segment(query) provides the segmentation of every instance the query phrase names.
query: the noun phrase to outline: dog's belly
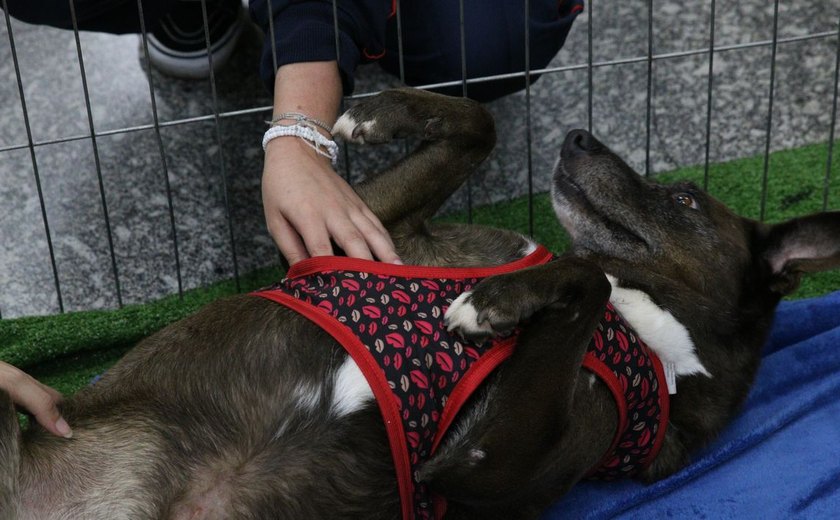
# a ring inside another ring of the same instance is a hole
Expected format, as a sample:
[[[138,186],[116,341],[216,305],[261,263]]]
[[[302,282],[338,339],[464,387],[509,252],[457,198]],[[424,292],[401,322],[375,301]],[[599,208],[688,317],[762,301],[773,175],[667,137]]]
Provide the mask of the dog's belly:
[[[399,503],[395,475],[381,416],[367,385],[341,347],[305,319],[261,299],[245,295],[214,303],[194,316],[177,323],[142,342],[96,384],[68,400],[65,413],[75,432],[72,441],[57,440],[42,432],[26,436],[25,444],[34,455],[22,465],[22,498],[29,518],[192,518],[238,518],[247,513],[258,518],[399,517]]]
[[[194,482],[193,484],[199,486],[199,489],[191,490],[185,499],[174,507],[170,519],[175,520],[201,520],[220,519],[229,517],[232,513],[229,507],[229,494],[231,490],[224,480],[214,475],[208,475],[208,482]]]

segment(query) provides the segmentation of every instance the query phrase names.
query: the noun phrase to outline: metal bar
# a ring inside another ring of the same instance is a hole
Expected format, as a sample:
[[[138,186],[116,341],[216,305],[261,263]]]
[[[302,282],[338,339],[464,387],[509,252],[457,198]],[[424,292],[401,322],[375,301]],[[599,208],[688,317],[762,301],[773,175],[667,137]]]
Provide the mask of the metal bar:
[[[468,86],[466,62],[466,48],[464,0],[459,0],[459,17],[460,37],[461,67],[462,77],[461,81],[463,97],[468,97]],[[468,177],[466,186],[467,190],[468,223],[472,223],[473,219],[472,184],[472,177]]]
[[[594,4],[595,0],[590,0],[589,4],[587,24],[588,28],[587,39],[588,54],[587,55],[587,82],[588,102],[587,106],[588,116],[588,130],[591,135],[593,128],[593,114],[594,92],[593,73],[594,69],[593,64],[593,26]]]
[[[271,40],[272,62],[275,78],[279,68],[278,64],[276,48],[275,30],[273,20],[272,2],[266,0],[266,5],[269,28],[269,36]],[[282,267],[284,258],[278,247],[277,252],[280,260],[279,265]],[[346,152],[346,146],[345,148],[345,154]],[[273,120],[273,113],[272,118]]]
[[[699,55],[708,53],[708,48],[680,51],[658,54],[654,54],[651,58],[655,61],[680,58]],[[776,44],[792,43],[838,36],[838,31],[828,31],[809,35],[785,38],[776,40]],[[773,40],[720,46],[713,49],[717,53],[747,49],[773,45]],[[594,62],[592,66],[596,68],[647,62],[648,56],[635,57]],[[587,69],[588,63],[538,69],[534,69],[530,73],[542,75]],[[525,72],[517,72],[472,78],[466,80],[467,85],[505,79],[522,78]],[[426,84],[416,86],[415,88],[426,90],[461,85],[461,80]],[[354,100],[374,95],[378,92],[351,95]]]
[[[831,118],[828,145],[826,167],[826,175],[824,180],[823,199],[823,211],[828,210],[833,149],[835,133],[838,103],[838,81],[840,78],[840,30],[838,30],[838,37],[836,54],[833,95]],[[838,20],[838,29],[840,29],[840,20]]]
[[[647,38],[647,56],[646,117],[646,133],[645,156],[645,176],[650,176],[651,121],[652,99],[653,53],[653,0],[648,0],[648,15]]]
[[[266,1],[267,16],[268,20],[269,30],[269,35],[271,43],[272,61],[273,69],[275,76],[278,69],[278,60],[277,58],[275,32],[273,20],[272,2]]]
[[[180,259],[172,193],[170,181],[168,174],[168,168],[163,141],[160,130],[159,119],[150,58],[148,48],[148,40],[143,11],[142,0],[137,0],[142,47],[146,64],[146,68],[153,119],[153,123],[160,157],[167,201],[175,261],[179,297],[183,299],[183,286]]]
[[[337,0],[332,0],[334,30],[335,42],[336,62],[340,64],[340,31],[338,21],[338,15]],[[352,178],[350,157],[348,145],[344,145],[344,150],[345,178],[348,183],[351,183]],[[348,98],[342,95],[339,112],[344,113]]]
[[[401,85],[406,85],[405,76],[404,52],[402,26],[401,9],[401,0],[395,0],[395,13],[397,26],[398,48],[398,53],[399,75]],[[403,140],[403,151],[404,155],[408,155],[410,151],[410,148],[408,140]]]
[[[109,214],[107,204],[96,135],[85,69],[75,8],[75,0],[69,0],[71,18],[76,46],[86,110],[90,132],[90,136],[100,193],[100,197],[104,220],[115,286],[118,305],[121,309],[123,305],[120,285]]]
[[[215,129],[217,142],[219,153],[220,173],[230,241],[234,273],[236,291],[240,292],[241,288],[234,232],[227,183],[226,168],[224,158],[224,152],[219,113],[218,106],[218,100],[211,47],[206,0],[201,0],[201,5],[204,35],[208,58],[212,102],[214,114]]]
[[[28,145],[39,202],[46,238],[60,313],[64,312],[63,301],[56,259],[46,209],[32,133],[17,53],[9,14],[6,0],[1,0],[9,39],[12,60],[15,72]]]
[[[333,19],[334,27],[334,35],[336,55],[336,61],[340,63],[340,36],[338,20],[338,15],[337,0],[332,0]]]
[[[709,47],[708,82],[707,95],[706,132],[705,146],[704,167],[704,178],[703,185],[704,189],[708,189],[709,184],[710,164],[710,152],[711,130],[712,111],[713,101],[713,82],[715,27],[716,0],[711,0],[710,26]]]
[[[216,118],[216,114],[205,115],[159,122],[158,127],[164,128],[202,122],[214,121]],[[96,137],[103,137],[156,129],[154,123],[94,132]],[[224,119],[265,112],[269,112],[273,109],[272,105],[218,113],[218,119]],[[35,142],[32,144],[36,147],[82,140],[90,138],[90,134],[78,134],[75,135]],[[22,144],[7,146],[0,148],[0,152],[10,151],[27,148],[29,144]]]
[[[94,134],[96,138],[156,129],[153,123],[109,130],[99,131]],[[169,121],[159,122],[158,127],[165,128],[201,122],[213,121],[217,118],[215,114],[191,117]],[[270,111],[274,108],[270,106],[263,106],[254,108],[218,113],[219,119],[222,119]],[[88,139],[91,137],[90,134],[78,134],[75,135],[35,142],[32,145],[36,147],[47,145],[57,144]],[[12,151],[27,148],[29,144],[20,144],[18,145],[11,145],[0,148],[0,152]]]
[[[250,108],[160,122],[159,126],[163,128],[187,124],[241,116],[271,111],[274,107],[267,105],[259,107]],[[835,37],[840,33],[835,30],[808,35],[777,39],[777,44],[783,44]],[[530,70],[532,74],[546,75],[588,69],[589,63]],[[773,45],[771,40],[713,47],[713,52],[718,53]],[[653,61],[675,59],[709,53],[708,48],[652,55]],[[468,85],[498,80],[524,78],[525,72],[517,72],[466,79]],[[154,124],[146,124],[97,132],[93,135],[100,137],[154,129]],[[643,56],[606,61],[593,62],[592,67],[597,68],[646,62],[648,56]],[[74,135],[65,137],[34,142],[31,145],[36,147],[86,139],[91,135]],[[462,85],[463,80],[418,85],[414,88],[425,90]],[[0,147],[0,153],[29,148],[28,142]],[[346,100],[357,100],[376,95],[380,91],[372,91],[345,97]]]
[[[396,0],[395,5],[396,12],[395,13],[397,24],[398,50],[399,73],[400,81],[404,86],[405,83],[404,49],[403,44],[402,22],[401,13],[401,0]]]
[[[768,110],[763,172],[761,190],[760,217],[760,222],[765,220],[768,189],[769,165],[769,161],[772,130],[772,116],[774,100],[774,89],[776,62],[778,29],[779,0],[775,0],[774,5],[773,28],[773,44],[771,48],[771,62],[770,77],[768,99]]]
[[[464,0],[459,0],[459,18],[460,40],[461,66],[462,80],[461,78],[462,92],[463,97],[468,97],[466,60],[465,25],[465,17]]]
[[[528,211],[528,232],[529,236],[533,237],[534,231],[534,210],[533,199],[534,195],[533,182],[532,138],[531,126],[532,122],[531,115],[530,62],[530,29],[529,25],[530,13],[530,0],[525,0],[524,5],[524,9],[525,57],[525,92],[526,114],[526,142],[527,164]]]

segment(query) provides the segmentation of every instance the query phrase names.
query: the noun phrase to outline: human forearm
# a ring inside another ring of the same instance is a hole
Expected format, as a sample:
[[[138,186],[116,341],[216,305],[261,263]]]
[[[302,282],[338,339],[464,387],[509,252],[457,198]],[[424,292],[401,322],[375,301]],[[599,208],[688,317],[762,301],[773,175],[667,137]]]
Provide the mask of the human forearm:
[[[348,184],[333,170],[329,159],[318,153],[303,138],[289,136],[276,138],[267,143],[262,188],[264,211],[269,232],[290,264],[309,257],[333,254],[332,242],[336,243],[348,256],[394,262],[399,261],[387,231]],[[274,117],[284,113],[296,112],[331,126],[335,121],[341,98],[341,81],[335,61],[298,63],[280,67],[275,78]],[[285,121],[280,124],[290,124],[294,121]],[[330,133],[321,131],[326,137]]]
[[[331,126],[335,122],[341,101],[342,91],[341,81],[336,61],[319,61],[315,62],[294,63],[282,66],[278,69],[275,79],[274,98],[274,115],[290,112],[296,112],[304,114],[309,117],[320,120]]]

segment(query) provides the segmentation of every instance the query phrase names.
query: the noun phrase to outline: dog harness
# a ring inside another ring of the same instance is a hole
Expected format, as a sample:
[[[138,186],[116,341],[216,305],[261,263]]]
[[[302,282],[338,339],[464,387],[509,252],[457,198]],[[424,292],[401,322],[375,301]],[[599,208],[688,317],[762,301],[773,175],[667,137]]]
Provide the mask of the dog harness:
[[[343,257],[314,257],[295,264],[281,282],[254,294],[295,310],[330,334],[351,356],[370,385],[384,421],[397,474],[403,519],[441,519],[446,509],[445,500],[431,493],[426,484],[416,480],[416,470],[433,455],[460,409],[480,384],[514,352],[517,332],[479,344],[465,340],[447,331],[442,318],[453,300],[476,285],[483,278],[549,262],[554,256],[542,246],[516,262],[488,268],[452,268],[396,265]],[[655,458],[663,439],[668,412],[668,395],[660,362],[629,328],[609,303],[590,343],[583,365],[605,382],[613,394],[619,410],[619,426],[610,451],[589,475],[598,479],[633,475]]]

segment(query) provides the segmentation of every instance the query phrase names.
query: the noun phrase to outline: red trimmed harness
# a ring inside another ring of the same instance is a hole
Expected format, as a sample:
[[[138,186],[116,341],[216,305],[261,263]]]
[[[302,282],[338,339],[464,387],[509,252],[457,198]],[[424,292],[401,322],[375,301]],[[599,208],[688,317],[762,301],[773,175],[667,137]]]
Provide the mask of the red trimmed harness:
[[[449,426],[468,398],[492,371],[514,352],[516,335],[478,344],[464,341],[447,331],[442,319],[451,301],[486,277],[545,263],[554,258],[543,246],[518,261],[490,268],[449,268],[394,265],[341,257],[316,257],[296,264],[278,285],[253,293],[295,310],[328,332],[346,349],[370,385],[384,419],[397,475],[403,518],[440,519],[445,511],[445,500],[431,494],[425,483],[415,481],[415,470],[435,452]],[[609,303],[582,365],[602,378],[615,396],[620,412],[620,426],[611,449],[592,476],[608,478],[632,474],[648,464],[659,450],[667,421],[668,398],[660,363],[626,326]]]

